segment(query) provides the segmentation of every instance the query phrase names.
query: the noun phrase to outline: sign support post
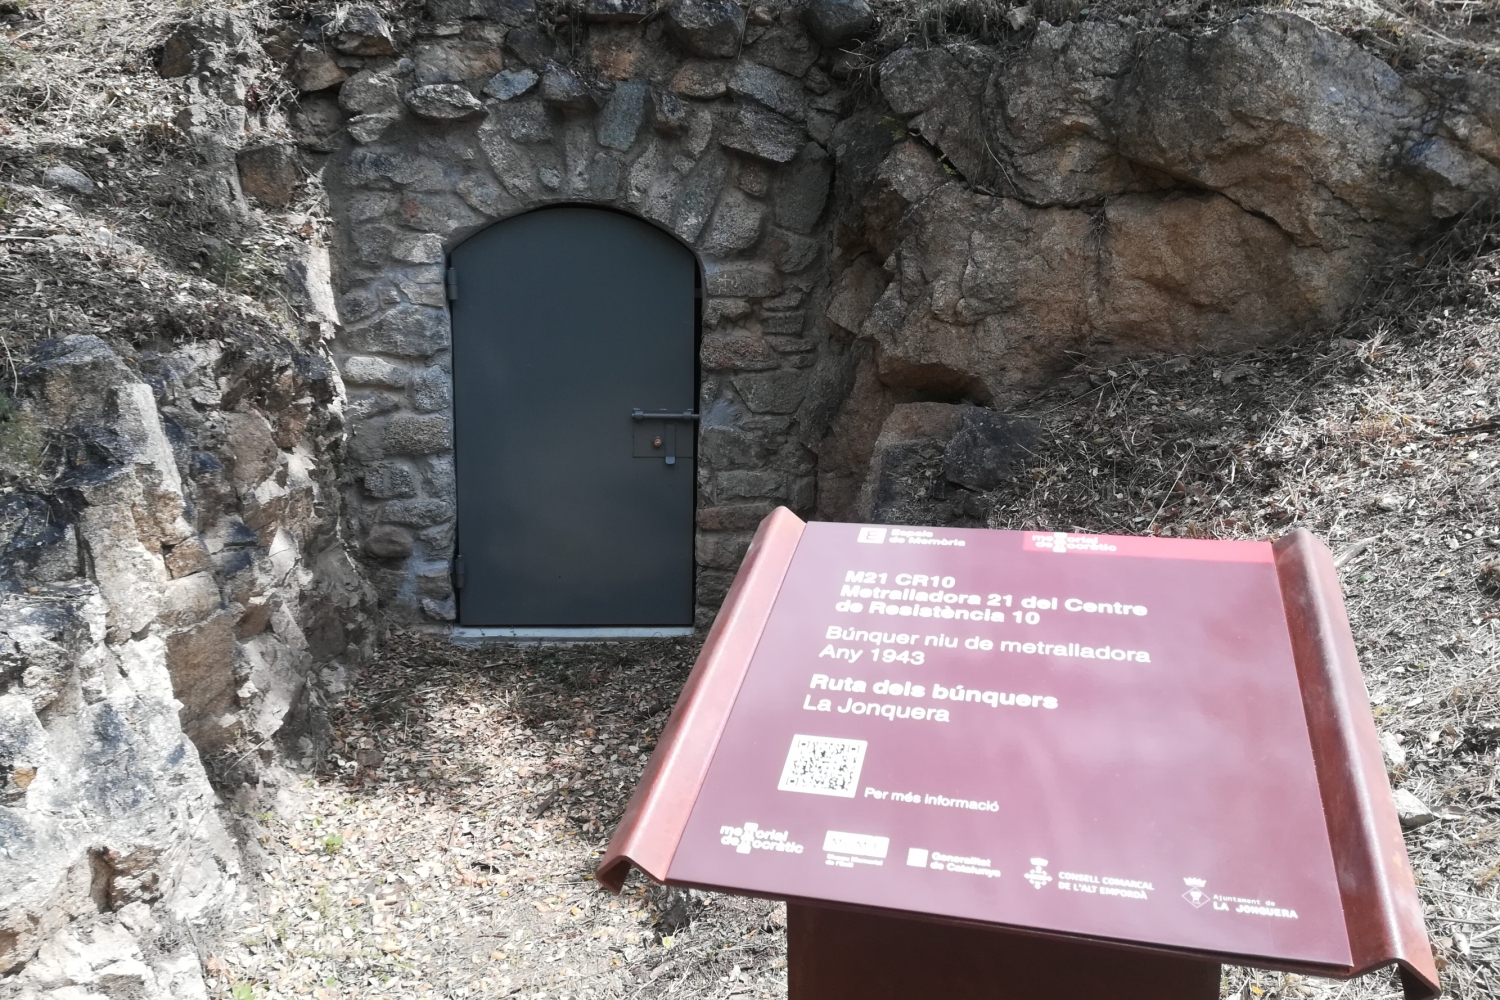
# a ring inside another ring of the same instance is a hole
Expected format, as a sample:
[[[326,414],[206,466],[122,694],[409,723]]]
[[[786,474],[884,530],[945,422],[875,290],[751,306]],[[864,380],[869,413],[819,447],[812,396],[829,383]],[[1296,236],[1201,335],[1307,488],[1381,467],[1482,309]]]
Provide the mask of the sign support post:
[[[1218,1000],[1221,974],[1219,963],[1168,954],[1132,950],[1057,938],[1045,938],[970,926],[950,925],[892,915],[841,910],[794,902],[788,904],[788,1000],[910,1000],[929,997],[944,1000],[1034,1000],[1039,997],[1074,998],[1108,997],[1112,1000]]]

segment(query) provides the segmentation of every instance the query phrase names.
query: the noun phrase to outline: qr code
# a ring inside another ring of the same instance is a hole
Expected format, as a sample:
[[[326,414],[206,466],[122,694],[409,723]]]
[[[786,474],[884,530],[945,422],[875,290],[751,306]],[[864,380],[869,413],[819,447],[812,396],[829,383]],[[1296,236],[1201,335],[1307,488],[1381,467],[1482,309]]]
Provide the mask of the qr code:
[[[868,741],[794,735],[778,785],[779,790],[853,798],[856,794],[858,782]]]

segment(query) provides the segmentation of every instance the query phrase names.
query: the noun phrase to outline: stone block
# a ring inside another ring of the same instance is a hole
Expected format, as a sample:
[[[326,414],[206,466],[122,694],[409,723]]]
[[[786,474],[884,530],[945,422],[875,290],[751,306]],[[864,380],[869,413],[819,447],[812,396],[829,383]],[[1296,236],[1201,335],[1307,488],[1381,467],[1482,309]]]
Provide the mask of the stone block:
[[[813,238],[772,227],[766,239],[765,254],[772,262],[778,271],[785,273],[799,273],[807,268],[817,259],[819,243]]]
[[[55,163],[42,171],[42,187],[49,187],[53,190],[64,190],[80,195],[93,195],[93,182],[84,172],[65,163]]]
[[[665,10],[665,22],[667,33],[691,55],[715,58],[729,58],[738,54],[746,27],[745,10],[732,0],[672,0]]]
[[[391,254],[396,260],[416,264],[440,264],[444,261],[443,242],[441,238],[433,234],[416,234],[397,237],[391,244]]]
[[[770,450],[759,437],[737,426],[714,426],[704,428],[700,434],[699,444],[700,456],[707,466],[716,470],[752,468],[762,467],[770,456]]]
[[[705,266],[706,278],[706,291],[708,295],[738,298],[764,298],[777,294],[781,287],[779,276],[769,265],[758,262],[737,262],[722,264],[709,263]]]
[[[746,49],[746,53],[753,61],[799,78],[809,73],[819,54],[819,48],[801,27],[791,22],[770,27]]]
[[[410,531],[403,527],[389,524],[380,524],[370,529],[366,536],[364,548],[368,553],[379,558],[404,558],[411,555],[414,541]]]
[[[451,598],[444,600],[438,600],[430,598],[423,598],[420,603],[421,610],[427,617],[439,621],[452,621],[456,619],[456,602]]]
[[[339,314],[343,322],[351,324],[361,322],[375,315],[380,309],[398,304],[399,300],[391,286],[382,283],[371,286],[353,289],[339,297]]]
[[[242,189],[248,194],[273,207],[284,207],[293,200],[303,181],[303,172],[295,145],[288,143],[272,143],[244,148],[236,156]]]
[[[364,392],[354,391],[349,394],[345,412],[347,418],[355,422],[366,421],[393,411],[400,407],[401,403],[399,398],[387,392]],[[361,427],[353,429],[356,436],[368,439],[367,428]],[[378,448],[372,450],[368,448],[363,450],[378,458]]]
[[[638,79],[642,74],[637,72],[638,68],[643,69],[642,58],[646,55],[647,49],[643,31],[630,24],[613,23],[594,27],[588,32],[585,57],[601,79],[620,81]]]
[[[613,201],[617,197],[624,174],[624,164],[620,158],[614,154],[600,151],[590,158],[587,170],[584,189],[590,198],[599,201]]]
[[[751,306],[746,300],[737,298],[708,298],[703,308],[702,319],[704,327],[711,328],[726,320],[740,319],[750,315],[753,310]]]
[[[747,103],[739,105],[719,141],[725,147],[776,163],[787,163],[797,157],[807,139],[805,130],[799,125],[780,115],[756,105]]]
[[[446,314],[440,309],[401,304],[368,325],[347,331],[345,339],[349,345],[359,350],[405,357],[428,357],[449,346],[449,326]]]
[[[399,80],[396,74],[387,70],[378,71],[366,69],[354,74],[339,89],[339,104],[342,109],[352,114],[365,114],[396,107],[400,101]]]
[[[728,91],[729,64],[717,61],[688,60],[677,70],[670,83],[670,90],[676,95],[703,100],[713,100],[724,96]]]
[[[364,145],[375,143],[386,137],[402,120],[402,115],[394,112],[380,112],[355,116],[348,121],[347,129],[349,136],[357,143]]]
[[[496,21],[517,28],[534,23],[535,17],[535,6],[533,0],[429,0],[425,7],[428,14],[438,23],[448,23],[464,20]]]
[[[651,13],[652,5],[651,0],[584,0],[583,15],[586,20],[597,22],[616,22],[631,23],[643,20]]]
[[[386,148],[356,148],[348,154],[343,165],[343,179],[348,186],[358,188],[388,189],[412,184],[426,177],[440,175],[440,171],[413,154]]]
[[[700,508],[697,513],[697,527],[703,531],[752,531],[759,526],[760,522],[775,509],[775,503],[768,501],[728,505]]]
[[[598,103],[594,93],[578,75],[560,66],[553,65],[544,72],[541,82],[541,98],[549,106],[566,111],[584,112],[596,110]]]
[[[500,134],[514,141],[524,143],[537,143],[550,141],[553,137],[552,121],[544,105],[536,101],[501,103],[491,107],[486,128],[492,128]]]
[[[840,47],[856,40],[873,29],[875,20],[873,12],[865,0],[811,0],[803,10],[803,23],[814,38],[825,47]]]
[[[417,496],[417,475],[409,466],[394,462],[381,462],[366,469],[363,476],[365,492],[371,497],[377,499],[398,499]]]
[[[646,84],[638,82],[622,82],[616,85],[599,119],[597,130],[597,138],[600,145],[623,152],[633,146],[644,120],[648,88]]]
[[[1037,426],[1033,422],[979,407],[965,407],[958,428],[947,445],[944,458],[946,479],[974,490],[986,491],[995,489],[1012,476],[1024,462],[1038,434]]]
[[[795,121],[804,121],[807,113],[805,93],[801,80],[770,68],[745,60],[739,60],[728,78],[728,90],[737,96],[758,102],[775,112]]]
[[[799,371],[777,371],[739,376],[731,380],[748,408],[754,413],[788,414],[796,411],[806,391],[806,374]]]
[[[503,101],[508,101],[523,95],[536,86],[540,79],[537,73],[529,69],[519,68],[520,69],[504,70],[494,75],[483,88],[483,95]]]
[[[717,152],[702,158],[683,182],[672,229],[684,240],[693,242],[697,240],[712,212],[727,178],[729,167],[727,157]]]
[[[735,188],[729,188],[722,194],[700,245],[706,253],[717,256],[729,256],[753,247],[759,240],[765,224],[766,213],[764,205]]]
[[[406,105],[418,116],[432,121],[462,121],[476,119],[484,115],[485,109],[479,100],[464,86],[452,83],[441,83],[415,87],[405,98]]]
[[[816,489],[817,481],[815,476],[803,476],[792,480],[787,499],[787,506],[795,512],[808,512],[814,510],[816,503]]]
[[[388,501],[384,506],[381,515],[381,522],[388,524],[397,524],[415,527],[425,527],[439,524],[451,520],[454,512],[453,505],[447,501],[428,498],[414,498]]]
[[[373,264],[385,264],[388,260],[390,245],[397,236],[398,232],[389,226],[378,224],[362,224],[354,227],[349,237],[354,259],[362,263]]]
[[[445,236],[460,228],[478,226],[486,220],[476,215],[460,197],[446,192],[420,192],[404,194],[397,206],[397,213],[403,223],[412,228]]]
[[[303,96],[288,113],[288,122],[298,145],[305,150],[322,153],[330,153],[336,150],[341,142],[344,125],[344,115],[338,106],[336,98],[327,94],[314,94]]]
[[[523,62],[534,68],[541,69],[552,59],[554,52],[554,44],[550,36],[532,27],[523,27],[510,30],[506,36],[506,47]]]
[[[450,450],[452,446],[451,429],[447,415],[424,415],[398,414],[391,417],[385,427],[382,437],[383,450],[388,454],[399,455],[430,455]]]
[[[737,165],[735,185],[748,194],[758,198],[764,197],[770,189],[772,167],[764,162],[756,159],[744,159]]]
[[[772,196],[777,224],[788,230],[804,234],[810,232],[820,219],[826,206],[833,169],[831,158],[818,144],[809,141],[797,154],[792,162],[778,174],[773,183]]]
[[[762,312],[761,323],[762,332],[766,334],[800,336],[804,330],[806,313],[801,310],[782,312]]]
[[[421,43],[415,47],[412,53],[414,81],[420,86],[443,83],[461,83],[489,78],[503,69],[503,59],[499,46],[485,41],[455,38]]]
[[[295,49],[290,62],[289,79],[300,92],[315,92],[339,85],[348,78],[347,73],[339,67],[330,54],[320,46],[301,44]]]
[[[341,365],[345,382],[352,385],[371,385],[392,388],[404,388],[409,380],[406,368],[381,358],[357,355],[345,358]]]
[[[413,408],[419,412],[426,413],[447,409],[451,405],[452,395],[452,378],[448,371],[440,367],[428,367],[417,372],[411,380],[411,389]]]
[[[767,499],[779,500],[784,498],[786,487],[784,474],[768,470],[718,472],[712,478],[712,493],[717,502],[724,503],[742,500]]]
[[[393,56],[397,54],[396,44],[389,25],[374,6],[359,4],[342,9],[340,14],[323,31],[337,50],[346,54],[358,56]]]
[[[652,123],[656,131],[663,135],[675,137],[684,134],[689,126],[689,115],[686,107],[676,95],[666,91],[651,90]]]
[[[881,63],[879,77],[881,93],[896,114],[904,116],[916,115],[941,102],[957,78],[962,80],[963,68],[944,47],[907,47],[892,53]]]
[[[446,562],[437,566],[430,567],[415,574],[418,592],[423,596],[441,600],[453,595],[451,566]]]
[[[455,493],[456,483],[453,459],[449,456],[432,456],[421,461],[422,481],[427,495],[441,497],[452,497]]]
[[[732,569],[738,567],[749,547],[754,534],[748,533],[724,533],[700,531],[696,538],[696,561],[699,566],[720,569]]]
[[[806,354],[815,350],[817,346],[815,342],[805,338],[799,334],[795,335],[768,335],[764,338],[769,346],[775,351],[781,354]],[[793,358],[788,362],[797,367],[805,366],[803,358]],[[807,363],[811,363],[812,357],[809,353]]]
[[[428,552],[451,552],[455,543],[455,524],[450,521],[441,524],[421,529],[417,534],[418,539],[424,544]]]
[[[780,366],[779,358],[768,347],[762,338],[743,330],[738,330],[727,334],[710,333],[704,336],[700,351],[700,359],[704,368],[749,371],[774,369]]]

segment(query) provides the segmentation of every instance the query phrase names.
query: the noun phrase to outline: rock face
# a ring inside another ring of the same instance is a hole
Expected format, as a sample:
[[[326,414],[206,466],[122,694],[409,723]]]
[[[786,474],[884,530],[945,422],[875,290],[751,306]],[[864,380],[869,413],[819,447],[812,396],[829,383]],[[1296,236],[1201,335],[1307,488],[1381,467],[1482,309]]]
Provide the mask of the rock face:
[[[845,457],[825,471],[823,513],[846,517],[867,506],[870,485],[853,486],[875,437],[862,423],[881,418],[901,398],[967,401],[1004,408],[1066,370],[1074,356],[1237,349],[1333,323],[1358,293],[1373,263],[1500,189],[1500,151],[1492,142],[1493,90],[1476,79],[1440,96],[1422,92],[1357,45],[1291,14],[1251,14],[1208,34],[1143,33],[1107,23],[1040,25],[1026,49],[1006,57],[974,44],[901,49],[880,65],[881,94],[913,139],[901,139],[871,112],[840,122],[830,143],[839,171],[841,246],[826,320],[874,349],[861,356],[870,376],[850,376],[861,399],[848,398],[825,451]]]
[[[174,353],[123,353],[95,336],[74,336],[44,344],[20,371],[20,425],[47,447],[46,486],[5,495],[0,512],[0,829],[6,849],[0,859],[0,973],[24,966],[19,983],[39,988],[90,987],[127,975],[140,996],[175,996],[174,977],[200,985],[194,936],[212,941],[236,895],[237,851],[223,828],[201,758],[278,740],[295,758],[317,754],[316,706],[365,643],[357,627],[365,590],[341,546],[332,463],[326,458],[334,384],[329,363],[283,343],[246,338],[237,344],[191,342]],[[241,766],[260,759],[240,749]]]

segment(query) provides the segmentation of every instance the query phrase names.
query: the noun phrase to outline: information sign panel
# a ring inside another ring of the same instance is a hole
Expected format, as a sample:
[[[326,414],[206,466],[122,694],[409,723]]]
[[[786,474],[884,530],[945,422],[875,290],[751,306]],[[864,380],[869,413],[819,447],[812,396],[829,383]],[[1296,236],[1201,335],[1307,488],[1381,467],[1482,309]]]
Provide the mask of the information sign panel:
[[[1360,684],[1340,605],[1317,574],[1327,551],[1305,534],[1296,544],[813,523],[804,525],[783,510],[765,525],[652,765],[601,870],[601,882],[620,877],[627,858],[672,883],[1081,937],[1345,976],[1377,964],[1404,961],[1413,993],[1433,993],[1436,981],[1383,773],[1368,774],[1373,724],[1349,687]],[[673,841],[656,861],[649,838]]]

